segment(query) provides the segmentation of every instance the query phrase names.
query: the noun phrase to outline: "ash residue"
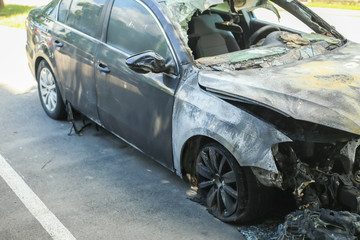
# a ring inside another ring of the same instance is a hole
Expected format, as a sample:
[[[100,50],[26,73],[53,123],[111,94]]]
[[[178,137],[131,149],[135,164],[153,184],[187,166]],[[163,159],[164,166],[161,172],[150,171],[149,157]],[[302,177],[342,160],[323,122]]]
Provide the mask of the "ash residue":
[[[289,214],[286,217],[284,225],[284,236],[280,240],[306,239],[313,240],[355,240],[360,238],[360,215],[344,211],[335,211],[328,209],[322,209],[312,210],[306,209],[301,211],[300,210]]]
[[[312,210],[307,209],[303,210],[298,210],[287,215],[283,223],[277,222],[270,222],[252,226],[242,226],[238,228],[239,232],[248,240],[301,240],[305,239],[312,240],[355,240],[360,238],[360,215],[344,211],[335,211],[328,209],[322,209]]]
[[[265,223],[254,226],[242,226],[238,228],[239,232],[248,240],[277,240],[283,236],[284,234],[284,229],[283,224],[279,224],[279,222],[271,222],[273,223],[268,222],[270,223]]]

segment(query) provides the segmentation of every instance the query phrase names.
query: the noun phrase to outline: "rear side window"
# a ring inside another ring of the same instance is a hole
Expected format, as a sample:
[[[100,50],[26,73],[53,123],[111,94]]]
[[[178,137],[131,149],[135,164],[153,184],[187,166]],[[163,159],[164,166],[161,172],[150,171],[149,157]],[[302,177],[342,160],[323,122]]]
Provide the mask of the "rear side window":
[[[153,16],[140,4],[134,0],[115,0],[111,13],[108,29],[107,39],[107,43],[131,55],[147,50],[152,50],[159,54],[166,59],[168,46],[167,45],[166,40],[159,26]]]
[[[73,0],[70,9],[69,14],[67,20],[67,25],[76,29],[91,36],[96,36],[97,31],[99,28],[101,16],[102,11],[103,11],[106,0]]]
[[[59,6],[58,17],[58,21],[64,23],[65,23],[66,19],[67,16],[69,11],[70,5],[72,0],[62,0]]]

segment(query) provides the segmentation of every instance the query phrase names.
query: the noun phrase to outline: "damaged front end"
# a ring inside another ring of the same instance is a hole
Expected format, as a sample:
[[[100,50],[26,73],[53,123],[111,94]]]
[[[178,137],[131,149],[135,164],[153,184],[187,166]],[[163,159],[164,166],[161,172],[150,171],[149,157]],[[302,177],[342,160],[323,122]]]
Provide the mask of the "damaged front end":
[[[278,171],[277,173],[257,167],[252,167],[252,171],[262,184],[269,187],[275,187],[291,192],[299,209],[312,209],[327,208],[335,210],[346,210],[360,214],[360,137],[357,129],[358,123],[346,129],[345,125],[339,126],[340,120],[336,122],[328,120],[330,108],[314,111],[310,111],[312,107],[298,100],[287,102],[293,110],[302,107],[308,110],[307,115],[302,115],[304,120],[295,119],[293,112],[288,109],[281,111],[277,108],[263,105],[242,99],[221,95],[217,95],[230,103],[273,125],[277,129],[290,138],[293,142],[284,142],[273,145],[271,150]],[[263,95],[270,102],[278,102],[274,97]],[[333,117],[332,120],[339,119],[346,122],[346,117]],[[345,104],[345,92],[341,101]],[[354,118],[358,111],[353,109]],[[309,103],[312,97],[307,94]]]
[[[341,61],[346,67],[340,68],[338,57],[333,56],[319,65],[309,62],[306,68],[291,67],[267,71],[250,70],[233,73],[223,73],[204,71],[199,74],[199,83],[207,91],[235,106],[270,124],[293,141],[283,142],[273,145],[271,149],[277,172],[261,167],[251,167],[253,173],[262,184],[269,187],[276,187],[292,193],[299,209],[312,209],[327,208],[335,210],[346,210],[360,214],[360,123],[358,119],[360,108],[356,101],[358,97],[359,74],[356,70],[349,74],[349,69],[358,64],[358,60],[355,56],[351,66],[345,62]],[[323,74],[330,66],[333,74]],[[315,68],[308,67],[313,64],[319,67]]]
[[[188,117],[199,108],[211,112],[211,116],[205,116],[199,125],[193,118],[177,120],[180,130],[190,128],[197,129],[198,125],[208,126],[232,136],[224,139],[238,140],[239,129],[230,131],[213,124],[203,124],[214,120],[212,116],[222,117],[227,115],[215,107],[218,99],[222,99],[221,110],[225,105],[231,109],[235,107],[241,110],[239,114],[248,113],[283,135],[280,140],[267,144],[261,159],[252,157],[260,147],[253,146],[245,139],[233,147],[223,144],[235,157],[241,166],[249,166],[259,182],[268,187],[273,187],[292,192],[299,209],[311,209],[328,208],[336,210],[347,210],[360,214],[360,122],[359,118],[360,108],[358,101],[360,97],[360,46],[347,41],[344,37],[312,11],[296,0],[273,0],[271,4],[268,0],[208,0],[200,1],[178,0],[165,0],[166,11],[196,66],[196,88],[201,87],[193,96],[189,97],[191,89],[181,92],[185,100],[190,99],[200,105],[181,115]],[[259,8],[265,8],[273,11],[278,17],[278,10],[272,4],[273,2],[306,24],[313,32],[307,33],[278,25],[266,25],[256,19],[253,10]],[[237,127],[247,125],[246,118],[240,115],[235,122]],[[226,2],[224,12],[210,7]],[[256,31],[273,29],[261,37],[256,36]],[[217,139],[205,132],[195,132],[199,135],[209,136],[221,143],[222,138]],[[262,135],[246,131],[244,135],[252,137]],[[202,91],[206,92],[206,98],[201,99]],[[183,127],[184,122],[191,126]],[[190,134],[182,139],[191,138]],[[210,105],[209,98],[214,101]],[[243,120],[238,124],[239,119]]]
[[[273,172],[258,168],[252,167],[253,172],[261,183],[266,186],[270,186],[291,191],[295,198],[298,208],[303,209],[309,209],[328,208],[338,210],[347,210],[358,213],[360,212],[360,142],[359,135],[313,123],[306,121],[298,120],[267,108],[228,100],[233,104],[272,124],[278,129],[291,138],[293,142],[280,143],[273,145],[272,152],[278,171],[277,175]]]
[[[200,71],[199,76],[199,84],[207,91],[235,106],[270,124],[290,138],[293,142],[279,143],[272,146],[272,153],[278,172],[260,167],[252,167],[252,171],[264,186],[275,187],[292,192],[296,201],[298,209],[309,209],[328,208],[336,210],[347,210],[360,214],[360,143],[360,123],[359,119],[360,107],[358,103],[360,83],[360,60],[358,56],[359,48],[356,44],[349,44],[332,54],[320,56],[314,62],[310,59],[304,60],[296,66],[292,65],[262,69],[251,69],[240,71]]]
[[[360,143],[360,139],[354,139],[346,142],[336,142],[320,143],[296,141],[292,143],[281,143],[273,147],[273,154],[282,177],[281,188],[285,190],[290,188],[296,200],[298,208],[303,209],[308,209],[328,208],[336,210],[348,210],[356,213],[360,213],[360,149],[358,149]]]
[[[335,210],[347,210],[360,214],[360,136],[356,133],[352,133],[329,127],[323,125],[295,119],[289,116],[285,116],[281,113],[266,108],[244,103],[227,100],[234,105],[248,112],[267,122],[271,122],[275,127],[289,137],[293,141],[279,143],[272,146],[272,154],[279,173],[256,167],[251,167],[253,172],[261,183],[266,186],[279,188],[291,192],[299,209],[312,209],[327,208]]]

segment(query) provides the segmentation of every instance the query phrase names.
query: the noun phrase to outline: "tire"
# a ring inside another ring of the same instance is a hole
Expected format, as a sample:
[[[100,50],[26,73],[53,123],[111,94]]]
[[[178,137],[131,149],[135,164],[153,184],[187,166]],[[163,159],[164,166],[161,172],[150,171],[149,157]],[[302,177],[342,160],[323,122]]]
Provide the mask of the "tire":
[[[222,221],[229,222],[245,223],[258,218],[264,215],[268,212],[268,207],[272,202],[272,189],[265,187],[259,183],[249,167],[240,167],[235,159],[224,147],[217,143],[209,143],[202,147],[199,152],[196,161],[196,180],[198,189],[198,193],[211,214]]]
[[[65,106],[54,75],[50,67],[46,61],[42,60],[39,64],[37,72],[38,91],[39,95],[40,101],[44,110],[49,117],[56,120],[66,119],[66,111]]]

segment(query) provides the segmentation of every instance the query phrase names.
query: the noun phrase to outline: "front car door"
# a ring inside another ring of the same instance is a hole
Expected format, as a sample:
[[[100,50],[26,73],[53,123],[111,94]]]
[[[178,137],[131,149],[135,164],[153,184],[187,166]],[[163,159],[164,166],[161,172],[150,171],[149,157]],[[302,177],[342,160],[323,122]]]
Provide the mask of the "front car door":
[[[98,118],[96,103],[96,90],[94,74],[95,64],[95,56],[99,41],[98,39],[101,31],[100,27],[102,23],[105,12],[105,6],[106,0],[62,0],[59,6],[58,17],[58,21],[54,26],[54,34],[53,43],[56,50],[55,55],[57,74],[62,88],[63,97],[84,114],[97,122]]]
[[[99,47],[97,54],[97,68],[96,75],[98,99],[98,110],[101,122],[107,128],[169,168],[173,169],[172,152],[172,112],[174,100],[174,94],[178,81],[177,75],[171,75],[150,73],[144,74],[135,73],[126,65],[125,60],[132,55],[148,50],[152,50],[176,65],[175,56],[172,52],[166,36],[158,20],[148,7],[140,1],[132,0],[114,0],[109,16],[108,27],[104,42]]]

